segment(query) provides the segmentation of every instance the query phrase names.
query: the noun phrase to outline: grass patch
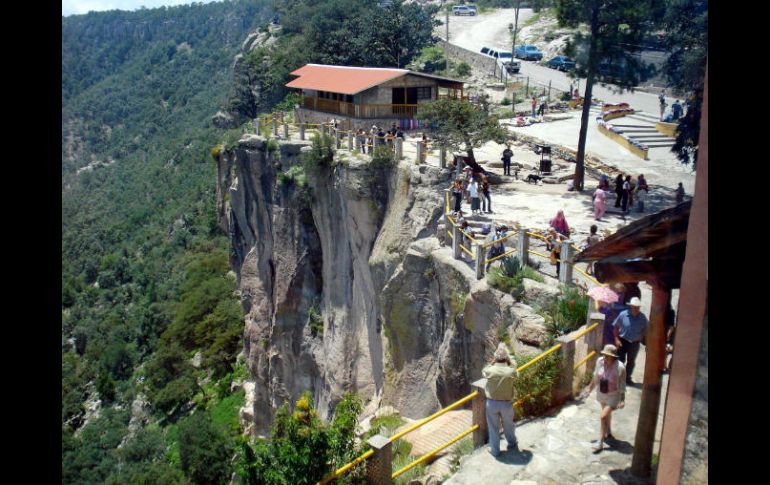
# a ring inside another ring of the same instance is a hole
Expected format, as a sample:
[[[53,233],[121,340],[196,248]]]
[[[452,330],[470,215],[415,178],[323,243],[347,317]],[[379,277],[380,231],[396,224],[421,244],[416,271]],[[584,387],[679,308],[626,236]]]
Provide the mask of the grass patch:
[[[237,436],[240,432],[239,410],[243,405],[245,401],[245,391],[242,389],[223,399],[212,406],[210,413],[212,421],[215,425],[226,429],[230,435]]]
[[[452,459],[450,469],[453,474],[456,473],[459,467],[460,458],[468,455],[474,452],[474,446],[472,436],[468,437],[464,438],[458,442],[452,451]]]
[[[424,464],[420,464],[402,474],[391,482],[395,485],[406,485],[412,480],[418,479],[420,477],[425,473],[426,465]],[[395,443],[394,445],[394,455],[392,463],[392,468],[393,472],[399,470],[413,461],[408,455],[404,456],[395,456]]]

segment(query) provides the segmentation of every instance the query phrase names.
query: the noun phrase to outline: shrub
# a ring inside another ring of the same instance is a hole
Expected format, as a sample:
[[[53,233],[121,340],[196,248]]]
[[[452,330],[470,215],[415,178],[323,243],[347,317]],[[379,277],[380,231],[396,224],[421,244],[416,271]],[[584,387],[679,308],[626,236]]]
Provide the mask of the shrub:
[[[561,357],[557,352],[542,359],[519,374],[514,384],[515,401],[524,400],[515,410],[518,415],[534,416],[543,414],[549,408],[551,401],[551,392],[558,379],[560,372],[559,366]],[[516,362],[519,367],[535,358],[536,356],[526,358],[516,358]]]
[[[462,77],[466,77],[470,75],[472,71],[470,65],[463,61],[462,61],[456,66],[455,70],[458,76]]]
[[[274,153],[278,151],[279,147],[278,142],[273,138],[271,138],[267,140],[266,144],[266,148],[268,153]]]
[[[322,136],[317,134],[312,137],[311,150],[302,155],[303,164],[306,169],[314,170],[331,167],[334,159],[334,140],[328,135]]]
[[[208,417],[206,413],[198,412],[179,422],[178,433],[179,450],[182,469],[195,483],[222,483],[228,481],[230,474],[230,461],[228,441],[226,436],[221,433]]]
[[[521,266],[517,257],[506,257],[501,260],[501,267],[490,269],[487,274],[488,282],[492,287],[508,293],[518,300],[522,299],[524,292],[523,279],[526,278],[535,280],[539,282],[544,282],[544,278],[532,268],[526,265]],[[508,272],[506,275],[506,267]]]
[[[213,147],[212,148],[210,152],[212,158],[217,161],[219,160],[219,156],[222,149],[222,145],[218,144]]]
[[[515,277],[520,270],[521,266],[519,259],[515,256],[513,257],[507,256],[501,259],[501,264],[502,274],[508,277]]]
[[[550,342],[560,336],[568,333],[578,328],[586,322],[589,298],[576,288],[568,288],[560,298],[555,302],[539,309],[539,313],[545,318],[547,331]]]
[[[395,155],[391,149],[385,146],[378,146],[375,150],[370,165],[372,168],[379,169],[383,169],[390,168],[395,165]]]
[[[508,106],[512,104],[512,100],[510,98],[506,97],[504,97],[501,102],[501,105],[504,106]]]
[[[308,314],[311,333],[314,336],[323,336],[324,329],[322,316],[320,312],[317,307],[314,305],[310,307]]]

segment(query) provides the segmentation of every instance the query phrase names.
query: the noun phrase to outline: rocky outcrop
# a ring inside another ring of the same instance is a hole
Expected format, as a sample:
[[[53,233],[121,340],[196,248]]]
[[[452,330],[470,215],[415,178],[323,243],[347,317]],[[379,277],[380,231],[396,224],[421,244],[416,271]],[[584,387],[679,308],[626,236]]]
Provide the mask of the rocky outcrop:
[[[560,296],[561,292],[558,286],[539,282],[528,278],[523,278],[524,296],[525,300],[530,303],[536,304],[542,307],[554,303]]]
[[[282,142],[276,146],[257,135],[244,135],[236,149],[219,153],[217,172],[217,211],[220,226],[231,235],[231,264],[237,276],[245,319],[244,358],[254,380],[244,384],[248,401],[241,413],[242,421],[254,421],[253,434],[266,433],[275,408],[310,389],[320,415],[328,419],[345,391],[355,391],[365,399],[365,413],[371,414],[381,405],[394,405],[405,418],[421,418],[468,393],[499,339],[513,322],[528,344],[536,345],[541,336],[535,323],[519,315],[514,299],[478,280],[467,262],[455,260],[448,247],[440,247],[435,236],[447,173],[445,169],[403,162],[393,167],[373,167],[367,158],[340,151],[331,167],[315,167],[301,163],[301,153],[310,149],[307,142]],[[285,174],[302,172],[308,185],[303,187]]]

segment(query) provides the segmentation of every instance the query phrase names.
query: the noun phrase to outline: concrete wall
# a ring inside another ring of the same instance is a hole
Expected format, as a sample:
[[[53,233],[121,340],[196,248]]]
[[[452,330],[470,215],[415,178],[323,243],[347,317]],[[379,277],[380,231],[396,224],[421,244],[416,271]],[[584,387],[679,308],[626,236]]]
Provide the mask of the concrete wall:
[[[450,59],[456,61],[463,61],[475,68],[493,77],[496,72],[499,78],[499,68],[496,67],[497,60],[491,57],[483,55],[480,53],[474,52],[452,44],[443,43],[446,49],[447,54]]]

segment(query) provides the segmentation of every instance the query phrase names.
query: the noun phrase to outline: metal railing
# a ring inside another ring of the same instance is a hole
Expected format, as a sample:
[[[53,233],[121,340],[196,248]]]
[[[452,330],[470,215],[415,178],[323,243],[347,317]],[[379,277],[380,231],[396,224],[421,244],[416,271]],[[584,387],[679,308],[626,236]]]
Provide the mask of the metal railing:
[[[392,443],[450,411],[454,410],[480,396],[481,392],[477,390],[412,425],[390,437],[388,441]],[[391,480],[430,459],[441,451],[479,429],[484,424],[474,423],[472,427],[466,430],[440,445],[391,474]],[[357,464],[375,455],[374,450],[369,450],[354,460],[340,468],[316,484],[323,485],[340,476]],[[534,358],[517,368],[517,372],[521,373],[562,348],[563,344],[556,344]],[[596,322],[571,336],[569,342],[574,342],[598,328],[600,324]],[[574,365],[575,370],[598,354],[595,349]],[[519,407],[531,397],[531,393],[512,403],[513,408]]]

